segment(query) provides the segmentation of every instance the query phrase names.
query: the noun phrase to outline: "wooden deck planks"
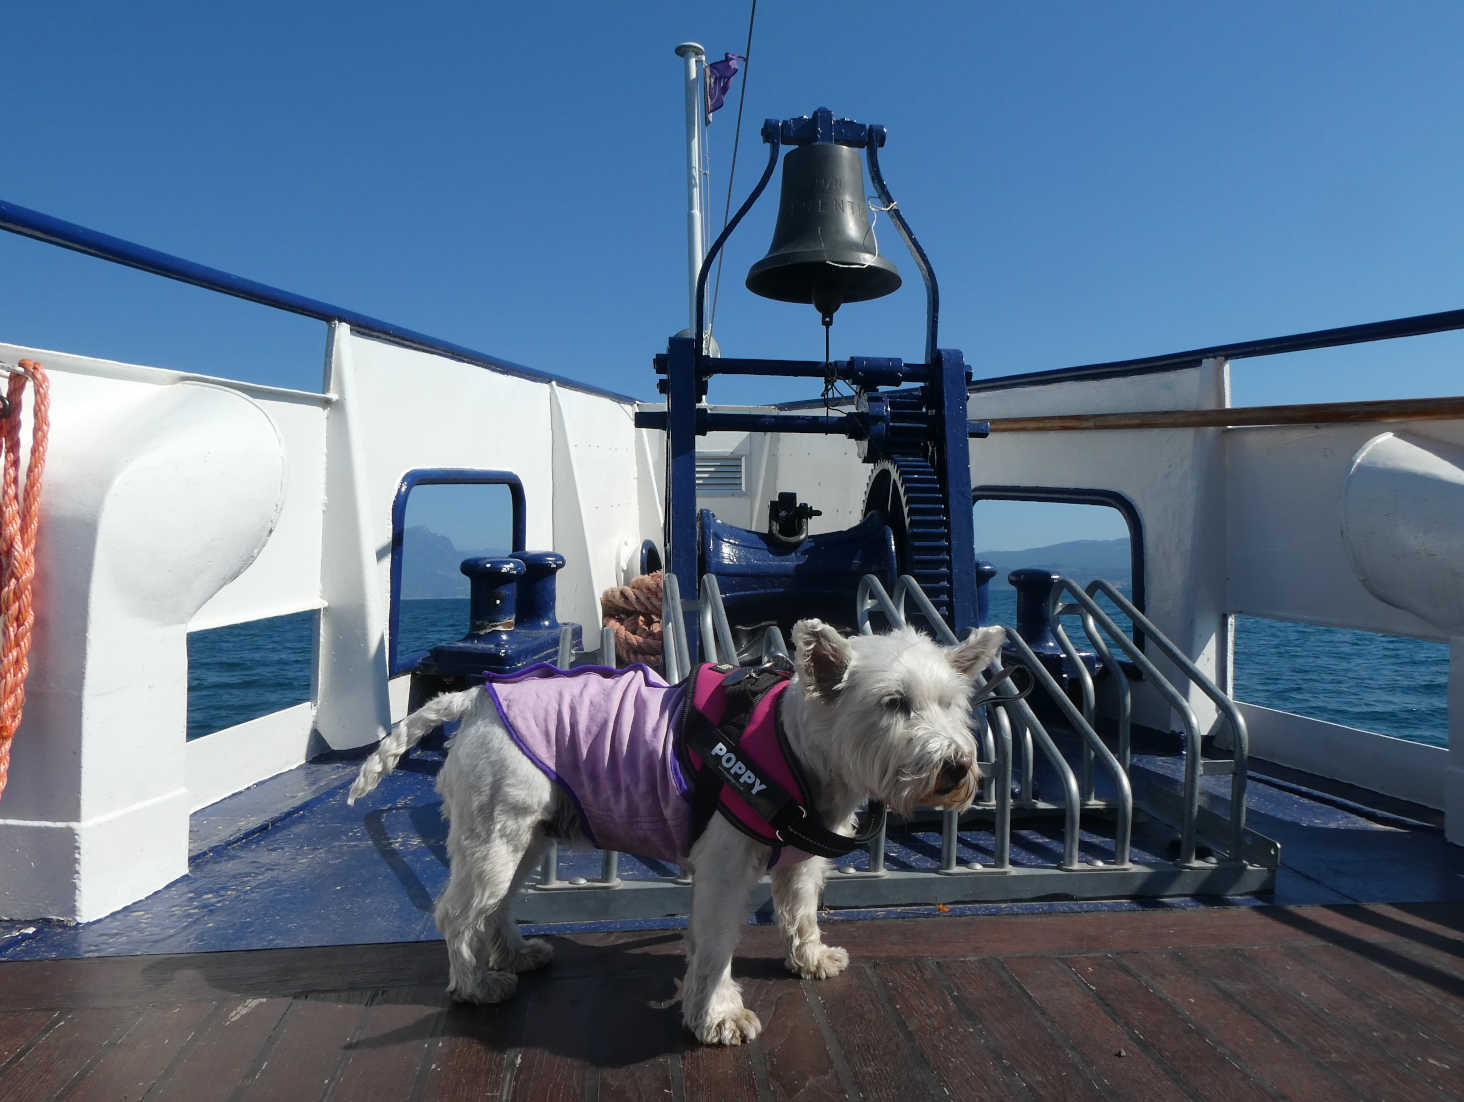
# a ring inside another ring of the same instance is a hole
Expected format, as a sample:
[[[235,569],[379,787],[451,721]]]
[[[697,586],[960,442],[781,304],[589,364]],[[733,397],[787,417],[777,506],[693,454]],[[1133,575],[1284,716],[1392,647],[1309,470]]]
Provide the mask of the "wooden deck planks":
[[[560,958],[548,971],[523,977],[518,997],[502,1007],[453,1007],[441,992],[445,969],[440,943],[0,965],[0,1098],[164,1098],[620,1099],[1049,1098],[1332,1098],[1354,1096],[1431,1100],[1455,1096],[1464,1044],[1464,907],[1436,905],[1091,914],[830,924],[830,939],[849,947],[854,961],[846,975],[819,983],[786,975],[776,930],[751,926],[734,969],[765,1028],[757,1044],[733,1049],[700,1048],[683,1035],[675,992],[682,965],[679,933],[649,932],[556,939]]]
[[[199,1030],[214,1007],[209,1002],[145,1007],[117,1042],[102,1052],[98,1060],[82,1073],[74,1087],[65,1096],[69,1102],[129,1102],[143,1097],[162,1076]]]
[[[1229,998],[1170,952],[1126,955],[1123,963],[1148,986],[1161,993],[1188,1016],[1208,1038],[1219,1039],[1234,1060],[1244,1066],[1257,1081],[1284,1098],[1330,1100],[1347,1095],[1349,1085],[1312,1062],[1301,1048],[1265,1024],[1263,1020]]]
[[[1027,1089],[980,1025],[966,1016],[962,1008],[953,1000],[932,965],[915,961],[895,961],[882,964],[878,971],[897,1013],[903,1018],[924,1059],[954,1097],[1019,1098],[1028,1096]]]
[[[397,1100],[409,1097],[426,1062],[429,1045],[437,1036],[443,1016],[444,998],[436,988],[409,987],[388,989],[373,997],[366,1009],[364,1020],[352,1039],[346,1045],[346,1059],[336,1078],[333,1097],[367,1102]]]
[[[0,1013],[0,1069],[2,1069],[23,1050],[33,1043],[61,1016],[55,1009],[38,1009],[29,1011]]]
[[[806,998],[806,986],[785,972],[775,978],[760,978],[743,983],[745,1003],[757,1009],[765,1029],[758,1040],[770,1093],[776,1098],[798,1098],[807,1102],[829,1102],[846,1097],[838,1071],[823,1039],[817,1019]]]
[[[1117,1097],[1160,1101],[1185,1099],[1184,1093],[1145,1052],[1124,1026],[1112,1019],[1092,992],[1063,961],[1047,957],[1014,957],[1003,960],[1004,966]],[[986,1097],[999,1097],[994,1092]]]
[[[427,1053],[422,1097],[433,1102],[466,1102],[498,1097],[507,1065],[507,1051],[503,1039],[502,1022],[495,1016],[481,1014],[470,1008],[451,1007],[443,1013],[439,1037]]]
[[[831,1033],[861,1097],[872,1100],[897,1100],[938,1097],[940,1093],[927,1065],[907,1039],[907,1029],[887,1010],[885,997],[870,965],[855,960],[841,979],[805,984],[806,999],[819,1001]]]
[[[1147,984],[1121,961],[1107,955],[1079,957],[1067,964],[1150,1054],[1167,1066],[1177,1080],[1188,1085],[1199,1098],[1221,1101],[1262,1097],[1267,1094],[1262,1084],[1243,1067],[1242,1060],[1223,1047],[1179,1006]]]
[[[97,1057],[124,1033],[134,1015],[124,1008],[82,1009],[69,1010],[9,1066],[0,1082],[0,1095],[19,1099],[52,1097],[87,1069]]]
[[[240,1098],[257,1102],[274,1099],[320,1097],[337,1077],[350,1045],[366,1019],[366,994],[359,992],[344,992],[294,1000],[275,1033],[274,1043],[264,1052],[251,1080],[245,1086]]]
[[[1104,1097],[1096,1075],[1073,1056],[1062,1039],[1050,1030],[1042,1015],[1034,1012],[1034,1002],[999,962],[988,960],[961,960],[941,969],[956,991],[964,1013],[981,1024],[1035,1100],[1095,1099]]]
[[[1292,1040],[1315,1061],[1349,1084],[1353,1094],[1360,1097],[1425,1099],[1436,1097],[1429,1089],[1403,1075],[1381,1048],[1371,1045],[1328,1020],[1263,969],[1252,966],[1244,953],[1233,950],[1199,950],[1182,955],[1203,975],[1254,1014],[1263,1017],[1271,1027]]]

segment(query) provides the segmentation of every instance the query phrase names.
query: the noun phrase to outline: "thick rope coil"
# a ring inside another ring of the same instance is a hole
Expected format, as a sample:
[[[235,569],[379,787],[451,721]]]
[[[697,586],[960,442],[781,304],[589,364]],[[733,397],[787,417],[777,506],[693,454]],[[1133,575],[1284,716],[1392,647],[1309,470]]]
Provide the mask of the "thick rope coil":
[[[604,590],[601,599],[603,626],[614,629],[617,658],[625,662],[639,662],[658,670],[662,670],[662,573],[658,572],[636,577],[627,585]]]
[[[3,450],[3,479],[0,483],[0,585],[0,795],[4,790],[8,777],[10,745],[22,718],[30,641],[34,618],[31,597],[35,566],[35,548],[39,517],[39,500],[49,428],[49,381],[40,363],[23,359],[10,375],[7,396],[8,407],[0,424],[0,446]],[[20,488],[20,439],[23,392],[27,379],[33,384],[35,401],[31,449],[22,495]]]

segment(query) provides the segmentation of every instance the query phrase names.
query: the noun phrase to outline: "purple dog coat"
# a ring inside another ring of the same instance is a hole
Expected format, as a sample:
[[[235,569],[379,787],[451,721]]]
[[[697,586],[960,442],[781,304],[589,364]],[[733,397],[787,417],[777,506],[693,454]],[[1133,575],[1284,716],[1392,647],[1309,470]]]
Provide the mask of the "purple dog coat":
[[[676,864],[688,853],[693,840],[692,784],[676,760],[679,726],[689,704],[718,718],[715,700],[724,674],[705,664],[689,680],[670,686],[644,664],[620,668],[582,667],[566,672],[544,663],[514,674],[490,677],[485,684],[509,734],[521,751],[569,796],[577,810],[586,837],[596,846]],[[776,730],[776,705],[786,682],[760,699],[741,739],[741,755],[790,792],[807,795],[784,756]],[[775,848],[771,864],[807,859],[807,853],[780,845],[771,830],[733,790],[723,794],[719,809],[741,829]],[[696,685],[689,702],[688,684]]]

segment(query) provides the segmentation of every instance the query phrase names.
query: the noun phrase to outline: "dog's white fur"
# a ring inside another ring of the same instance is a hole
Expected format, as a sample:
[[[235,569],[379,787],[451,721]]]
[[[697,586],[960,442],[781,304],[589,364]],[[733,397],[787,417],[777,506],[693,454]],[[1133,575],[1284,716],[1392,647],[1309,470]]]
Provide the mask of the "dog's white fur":
[[[868,798],[908,815],[918,804],[962,810],[974,801],[978,784],[970,705],[972,677],[990,663],[1005,638],[1000,626],[975,630],[960,644],[945,649],[908,627],[885,635],[846,638],[819,620],[803,620],[793,628],[795,674],[780,706],[790,747],[816,791],[816,810],[825,824],[849,836],[859,807]],[[462,720],[436,784],[448,819],[449,884],[435,906],[435,919],[448,947],[451,997],[467,1002],[496,1003],[516,992],[517,974],[547,965],[553,948],[541,939],[523,939],[511,914],[515,898],[552,838],[579,837],[577,814],[558,788],[515,747],[486,692],[479,688],[437,697],[399,724],[365,762],[347,797],[350,803],[373,789],[409,748],[446,721]],[[743,1003],[730,968],[751,891],[767,864],[770,850],[715,815],[684,861],[694,870],[692,911],[686,935],[688,964],[681,995],[685,1025],[702,1043],[739,1044],[756,1038],[762,1023]],[[774,869],[771,876],[776,919],[786,939],[788,970],[810,980],[837,976],[849,964],[846,950],[823,944],[816,913],[828,861],[814,858]]]

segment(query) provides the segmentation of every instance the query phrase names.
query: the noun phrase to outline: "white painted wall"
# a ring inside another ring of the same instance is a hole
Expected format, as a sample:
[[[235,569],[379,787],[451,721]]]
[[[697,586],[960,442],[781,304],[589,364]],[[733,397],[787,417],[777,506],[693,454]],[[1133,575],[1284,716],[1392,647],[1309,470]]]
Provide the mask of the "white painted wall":
[[[1344,491],[1356,454],[1368,441],[1390,429],[1384,424],[1230,429],[1225,434],[1229,544],[1228,606],[1235,612],[1431,639],[1447,639],[1448,634],[1418,615],[1385,602],[1368,590],[1351,561],[1344,537]],[[1464,424],[1441,422],[1410,430],[1454,447],[1464,446]]]
[[[1220,429],[997,433],[969,444],[973,487],[1004,485],[1045,489],[1082,488],[1116,492],[1133,503],[1142,521],[1147,614],[1210,677],[1222,676],[1225,557],[1225,474]],[[978,419],[1076,413],[1219,408],[1228,404],[1228,367],[1219,360],[1188,370],[1128,378],[1070,382],[973,394],[968,402],[968,417]],[[1134,698],[1140,722],[1163,728],[1175,725],[1168,706],[1144,688]],[[1207,698],[1191,688],[1188,701],[1204,729],[1214,722],[1215,710]],[[1181,683],[1168,662],[1156,656],[1155,663]]]
[[[482,369],[363,338],[338,325],[331,331],[324,396],[0,345],[0,358],[39,358],[54,380],[51,446],[42,503],[35,631],[25,719],[15,743],[9,786],[0,805],[0,916],[94,919],[157,889],[186,871],[189,812],[305,760],[314,731],[331,747],[373,742],[402,709],[404,678],[388,687],[385,656],[392,501],[403,473],[418,466],[507,469],[521,477],[527,500],[527,545],[564,551],[572,564],[561,574],[559,615],[598,628],[598,593],[618,581],[630,549],[660,530],[648,447],[634,429],[630,404]],[[321,609],[313,701],[186,743],[187,632],[309,609]]]
[[[1460,660],[1460,580],[1464,575],[1464,545],[1458,540],[1464,508],[1464,481],[1459,464],[1464,451],[1464,422],[1442,421],[1399,427],[1377,424],[1232,429],[1226,432],[1229,548],[1228,604],[1233,612],[1451,642],[1449,702],[1450,749],[1434,766],[1442,781],[1426,804],[1444,808],[1448,840],[1464,845],[1464,666]],[[1304,761],[1331,762],[1326,775],[1368,787],[1374,780],[1376,749],[1363,753],[1339,744],[1322,756],[1290,736],[1267,741],[1266,756],[1305,769]]]
[[[37,613],[24,718],[13,745],[10,781],[0,805],[0,914],[91,919],[146,894],[186,871],[189,796],[182,752],[186,705],[186,632],[198,610],[254,560],[280,517],[286,482],[283,442],[260,402],[240,392],[190,377],[0,345],[0,357],[30,356],[43,362],[53,379],[50,448],[42,495],[35,600]]]

